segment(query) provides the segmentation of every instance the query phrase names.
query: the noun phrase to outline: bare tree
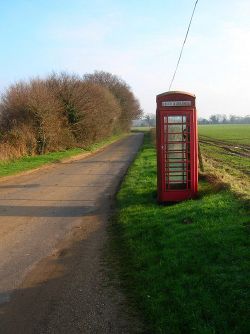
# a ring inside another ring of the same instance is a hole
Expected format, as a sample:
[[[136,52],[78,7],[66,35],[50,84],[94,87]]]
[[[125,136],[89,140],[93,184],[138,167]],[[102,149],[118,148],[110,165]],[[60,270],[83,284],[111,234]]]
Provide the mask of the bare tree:
[[[117,76],[107,72],[101,71],[97,71],[92,74],[87,74],[83,76],[84,80],[88,82],[92,82],[105,87],[108,88],[117,100],[121,108],[121,113],[117,121],[117,128],[120,128],[121,131],[127,131],[131,126],[132,120],[138,118],[142,113],[142,111],[139,102],[135,97],[127,83],[123,80]]]
[[[2,97],[0,105],[0,159],[30,154],[44,154],[45,152],[77,146],[85,146],[115,133],[128,130],[133,119],[138,117],[141,113],[140,105],[127,84],[117,76],[104,72],[96,72],[92,74],[87,74],[83,78],[65,73],[51,75],[47,78],[42,80],[38,78],[25,82],[20,82],[11,86]]]

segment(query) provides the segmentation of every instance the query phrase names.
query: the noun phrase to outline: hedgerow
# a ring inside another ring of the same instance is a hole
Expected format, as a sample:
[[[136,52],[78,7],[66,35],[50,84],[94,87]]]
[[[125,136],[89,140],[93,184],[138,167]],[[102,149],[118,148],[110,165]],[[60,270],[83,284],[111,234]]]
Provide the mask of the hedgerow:
[[[0,160],[6,160],[23,156],[40,154],[77,147],[84,147],[108,137],[116,133],[128,131],[130,127],[132,119],[138,117],[141,113],[140,105],[130,88],[122,79],[110,73],[104,72],[96,72],[92,74],[87,74],[82,77],[65,73],[53,74],[44,79],[32,79],[27,82],[19,82],[10,86],[2,96],[0,106]]]

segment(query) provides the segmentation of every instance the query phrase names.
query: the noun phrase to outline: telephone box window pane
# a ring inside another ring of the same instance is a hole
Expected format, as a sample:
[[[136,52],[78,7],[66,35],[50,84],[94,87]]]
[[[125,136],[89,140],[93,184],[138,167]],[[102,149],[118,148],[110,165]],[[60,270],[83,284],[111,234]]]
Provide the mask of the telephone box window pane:
[[[182,123],[182,116],[169,116],[168,118],[168,122],[171,123]]]
[[[168,170],[171,172],[175,172],[178,171],[176,172],[182,171],[183,166],[186,170],[186,165],[182,164],[184,165],[179,165],[177,164],[173,165],[169,164],[169,166]]]
[[[177,141],[181,141],[185,140],[183,138],[183,134],[181,133],[169,133],[168,136],[168,141],[172,142]]]
[[[190,178],[190,171],[189,164],[187,159],[190,159],[190,145],[189,141],[190,133],[189,135],[190,127],[188,123],[189,121],[189,116],[183,115],[171,115],[164,117],[164,132],[165,154],[165,160],[166,190],[183,190],[189,188]]]
[[[168,145],[168,151],[184,151],[186,147],[186,144],[184,143],[171,143],[169,144]]]
[[[169,176],[170,183],[177,182],[181,182],[186,181],[186,174],[179,174],[182,172],[171,172]]]
[[[178,152],[172,151],[174,152],[168,152],[166,155],[169,161],[170,160],[185,160],[186,158],[185,152]]]
[[[168,126],[168,133],[182,133],[182,125],[170,124]]]
[[[174,169],[179,170],[181,170],[185,169],[185,171],[187,166],[186,162],[181,161],[180,163],[180,161],[178,162],[174,161],[174,162],[171,161],[167,164],[166,169],[176,170]]]
[[[174,190],[181,190],[186,189],[186,183],[174,183],[176,184],[172,183],[174,184],[169,184],[169,189]]]
[[[180,171],[176,172],[170,172],[169,177],[169,181],[170,183],[179,181],[181,182],[186,181],[186,175],[185,171]]]

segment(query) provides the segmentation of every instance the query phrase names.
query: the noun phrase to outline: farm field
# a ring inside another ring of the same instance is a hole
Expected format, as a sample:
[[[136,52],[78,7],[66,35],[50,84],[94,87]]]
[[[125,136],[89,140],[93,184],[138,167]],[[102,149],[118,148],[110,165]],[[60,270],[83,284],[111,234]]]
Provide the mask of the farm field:
[[[231,184],[231,187],[239,193],[242,193],[249,197],[250,185],[250,124],[235,125],[199,125],[199,139],[202,155],[205,161],[205,166],[206,172],[211,172],[215,174],[224,181]]]
[[[218,125],[199,125],[199,134],[203,137],[207,137],[211,139],[225,141],[232,144],[246,145],[250,146],[250,124],[220,124]]]
[[[163,333],[178,334],[186,333],[205,334],[224,333],[245,334],[249,332],[250,321],[248,311],[249,290],[247,290],[249,273],[248,249],[249,245],[249,215],[247,202],[239,199],[226,187],[217,187],[203,176],[199,183],[199,199],[186,201],[174,205],[162,206],[156,203],[156,153],[150,135],[146,133],[144,145],[131,168],[117,196],[117,213],[113,220],[111,231],[113,252],[118,258],[117,265],[126,290],[144,316],[149,329],[149,333]]]

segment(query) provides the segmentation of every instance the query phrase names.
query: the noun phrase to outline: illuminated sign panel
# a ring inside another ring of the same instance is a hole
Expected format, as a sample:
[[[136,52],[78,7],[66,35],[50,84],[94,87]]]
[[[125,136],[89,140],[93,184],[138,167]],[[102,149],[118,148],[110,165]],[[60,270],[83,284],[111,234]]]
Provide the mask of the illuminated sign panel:
[[[162,104],[162,106],[167,107],[183,106],[191,106],[191,101],[163,101]]]

